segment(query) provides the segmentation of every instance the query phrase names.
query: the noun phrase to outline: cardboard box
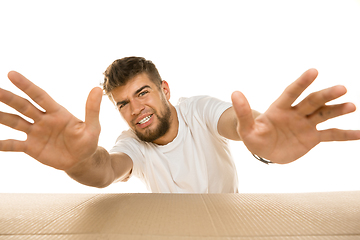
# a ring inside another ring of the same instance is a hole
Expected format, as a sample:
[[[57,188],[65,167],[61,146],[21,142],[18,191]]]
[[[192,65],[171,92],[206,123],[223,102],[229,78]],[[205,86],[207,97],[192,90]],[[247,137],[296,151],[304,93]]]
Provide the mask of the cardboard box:
[[[360,239],[360,192],[353,192],[273,194],[146,194],[0,194],[0,240],[15,239],[88,239],[108,240],[116,239],[185,240],[205,239],[209,240],[218,239],[354,239]]]

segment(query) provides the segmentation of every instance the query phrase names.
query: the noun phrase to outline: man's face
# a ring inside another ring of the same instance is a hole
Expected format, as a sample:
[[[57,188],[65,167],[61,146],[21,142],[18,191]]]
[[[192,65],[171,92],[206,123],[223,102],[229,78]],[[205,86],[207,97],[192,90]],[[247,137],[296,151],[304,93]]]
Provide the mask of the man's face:
[[[134,78],[130,79],[126,85],[114,89],[111,93],[113,99],[119,111],[131,129],[133,129],[140,140],[148,142],[153,142],[167,133],[170,127],[171,113],[168,101],[170,97],[169,89],[167,83],[163,82],[160,90],[148,77],[147,74],[143,73],[135,76]]]

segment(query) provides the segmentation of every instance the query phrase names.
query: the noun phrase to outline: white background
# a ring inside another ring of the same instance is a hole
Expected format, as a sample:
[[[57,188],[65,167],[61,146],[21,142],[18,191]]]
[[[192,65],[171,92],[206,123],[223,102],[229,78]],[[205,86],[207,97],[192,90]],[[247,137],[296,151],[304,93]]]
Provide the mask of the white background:
[[[335,102],[351,101],[360,107],[360,1],[350,0],[327,1],[308,0],[292,1],[127,1],[19,1],[13,0],[0,2],[0,87],[25,96],[8,81],[7,74],[10,70],[18,71],[48,92],[52,97],[80,119],[84,119],[84,107],[88,92],[102,81],[104,69],[116,59],[128,56],[141,56],[154,61],[163,79],[167,80],[171,89],[171,102],[175,105],[179,97],[208,94],[229,102],[232,91],[237,90],[244,92],[253,108],[262,112],[280,95],[284,88],[309,68],[317,68],[320,74],[318,78],[305,94],[342,83],[348,88],[348,94]],[[241,142],[231,143],[234,158],[237,165],[241,192],[299,192],[360,190],[360,141],[352,142],[342,142],[322,143],[296,162],[286,165],[265,165],[254,159]],[[140,180],[132,179],[126,183],[117,183],[105,189],[97,189],[84,186],[72,180],[64,173],[41,164],[22,153],[0,153],[0,192],[147,192]],[[108,99],[104,97],[101,110],[102,131],[99,144],[107,149],[111,148],[120,132],[128,128]],[[348,129],[360,129],[360,109],[357,112],[319,125],[321,129],[332,127]],[[14,138],[26,140],[26,135],[0,125],[0,139]],[[14,111],[0,103],[0,111]]]

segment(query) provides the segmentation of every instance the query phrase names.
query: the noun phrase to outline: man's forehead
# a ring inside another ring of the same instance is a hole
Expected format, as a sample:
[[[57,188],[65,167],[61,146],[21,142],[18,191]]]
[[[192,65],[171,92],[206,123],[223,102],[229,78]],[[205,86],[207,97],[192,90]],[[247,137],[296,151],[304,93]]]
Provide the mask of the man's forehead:
[[[146,87],[154,89],[154,84],[149,78],[146,73],[141,73],[143,74],[139,74],[132,78],[128,80],[128,81],[125,85],[114,88],[111,92],[111,95],[114,100],[121,100],[118,98],[126,99],[130,96],[135,94],[139,92],[141,90]]]

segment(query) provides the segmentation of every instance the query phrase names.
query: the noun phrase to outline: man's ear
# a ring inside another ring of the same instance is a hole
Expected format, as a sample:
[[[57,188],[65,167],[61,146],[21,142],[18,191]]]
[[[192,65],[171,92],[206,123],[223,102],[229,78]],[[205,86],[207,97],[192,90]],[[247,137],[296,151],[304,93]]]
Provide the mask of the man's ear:
[[[162,82],[161,88],[167,100],[171,99],[170,98],[170,90],[169,85],[164,79]]]

